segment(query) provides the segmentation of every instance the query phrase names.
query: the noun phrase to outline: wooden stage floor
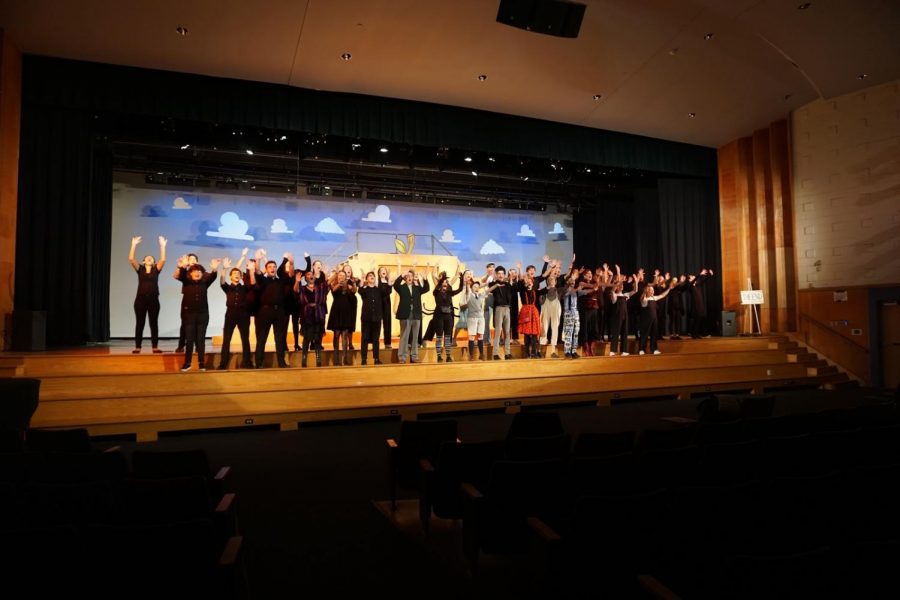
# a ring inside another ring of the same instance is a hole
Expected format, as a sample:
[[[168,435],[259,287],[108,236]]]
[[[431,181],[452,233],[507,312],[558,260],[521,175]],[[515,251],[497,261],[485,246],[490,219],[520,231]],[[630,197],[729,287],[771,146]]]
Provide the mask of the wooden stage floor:
[[[464,347],[453,348],[454,363],[437,364],[433,347],[420,350],[421,364],[397,364],[396,349],[382,352],[383,365],[360,366],[359,349],[353,352],[354,366],[315,366],[312,354],[307,369],[300,368],[300,353],[290,353],[290,369],[212,370],[219,362],[218,351],[207,355],[207,370],[180,373],[183,355],[171,353],[133,355],[128,344],[34,353],[0,353],[0,371],[6,376],[36,377],[42,380],[39,407],[32,420],[32,427],[49,428],[86,427],[92,435],[134,434],[140,442],[155,440],[160,432],[277,424],[283,430],[296,429],[300,422],[392,416],[413,419],[422,414],[485,409],[518,410],[524,406],[576,403],[606,404],[631,398],[680,397],[723,391],[750,391],[759,393],[771,388],[816,385],[839,385],[848,377],[784,336],[660,341],[661,355],[608,357],[608,344],[598,344],[598,356],[575,359],[520,359],[522,346],[512,346],[514,360],[469,361]],[[332,365],[331,350],[324,351],[325,365]],[[266,366],[275,362],[273,353],[267,353]],[[241,357],[232,355],[234,366]]]

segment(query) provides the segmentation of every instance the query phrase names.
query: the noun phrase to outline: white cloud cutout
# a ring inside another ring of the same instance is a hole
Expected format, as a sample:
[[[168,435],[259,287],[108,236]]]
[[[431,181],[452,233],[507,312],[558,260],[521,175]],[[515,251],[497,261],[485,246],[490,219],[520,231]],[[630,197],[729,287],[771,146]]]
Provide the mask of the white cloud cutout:
[[[455,235],[452,229],[444,229],[441,238],[438,240],[443,243],[461,243],[461,241],[455,238]]]
[[[179,196],[173,200],[172,209],[179,210],[187,210],[192,209],[192,205],[187,202],[183,197]]]
[[[239,218],[236,213],[230,211],[222,214],[220,218],[220,225],[217,231],[207,231],[206,235],[212,237],[246,240],[254,240],[253,236],[247,234],[249,227],[247,222]]]
[[[557,235],[564,234],[566,233],[564,229],[561,224],[562,223],[556,222],[554,224],[554,228],[552,231],[548,232],[550,235]]]
[[[520,231],[516,235],[520,237],[527,237],[532,238],[537,237],[533,231],[528,224],[524,224],[520,226]]]
[[[370,222],[391,223],[391,211],[389,207],[385,205],[377,205],[374,211],[369,212],[367,217],[363,217],[362,221]]]
[[[293,230],[288,229],[286,221],[283,219],[277,218],[273,220],[270,230],[271,233],[286,234],[293,233]]]
[[[344,230],[340,227],[334,219],[330,217],[326,217],[317,224],[314,229],[316,232],[332,234],[345,234]]]
[[[505,254],[505,249],[492,239],[490,239],[481,247],[480,254],[485,255],[496,255]]]

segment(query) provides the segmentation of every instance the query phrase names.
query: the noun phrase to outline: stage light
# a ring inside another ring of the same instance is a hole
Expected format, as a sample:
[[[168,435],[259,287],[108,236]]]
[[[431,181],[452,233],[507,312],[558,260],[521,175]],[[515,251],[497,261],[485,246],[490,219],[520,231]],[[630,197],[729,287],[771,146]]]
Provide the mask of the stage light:
[[[185,150],[189,148],[190,146],[190,144],[185,144],[180,147],[181,150]]]
[[[254,153],[251,149],[247,149],[246,151],[245,149],[246,154],[251,155],[255,154]]]
[[[386,147],[382,147],[378,150],[382,153],[386,153],[388,152],[388,148]]]
[[[477,172],[473,170],[472,172],[471,170],[471,174],[474,176],[478,176],[478,173]]]
[[[287,136],[286,135],[282,135],[280,138],[281,141],[283,141],[287,140]]]
[[[355,150],[359,149],[361,146],[361,144],[359,143],[352,143],[351,146],[352,149]]]
[[[523,179],[523,181],[526,181],[526,183],[529,179],[528,175],[527,177],[526,175]]]
[[[466,161],[467,163],[472,162],[473,159],[471,157],[467,156],[464,159],[465,163]]]
[[[491,162],[496,162],[496,159],[493,157],[488,157],[488,160]]]

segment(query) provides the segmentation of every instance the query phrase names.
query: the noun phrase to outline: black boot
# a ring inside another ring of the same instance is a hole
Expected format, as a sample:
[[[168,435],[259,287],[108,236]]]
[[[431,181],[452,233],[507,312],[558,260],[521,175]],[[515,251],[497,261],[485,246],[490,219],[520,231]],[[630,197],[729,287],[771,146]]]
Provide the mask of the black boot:
[[[333,354],[334,358],[333,363],[333,365],[338,366],[342,365],[343,361],[342,355],[342,351],[340,350],[335,350]]]
[[[307,360],[308,352],[303,350],[301,360],[301,367],[306,369],[307,365]]]
[[[227,353],[222,353],[220,356],[220,362],[217,368],[219,370],[227,370],[230,357]]]
[[[469,340],[471,341],[468,341],[468,347],[469,361],[474,361],[475,359],[474,353],[475,343],[473,340]]]
[[[315,352],[316,364],[317,368],[322,366],[321,351],[320,349],[316,349]]]

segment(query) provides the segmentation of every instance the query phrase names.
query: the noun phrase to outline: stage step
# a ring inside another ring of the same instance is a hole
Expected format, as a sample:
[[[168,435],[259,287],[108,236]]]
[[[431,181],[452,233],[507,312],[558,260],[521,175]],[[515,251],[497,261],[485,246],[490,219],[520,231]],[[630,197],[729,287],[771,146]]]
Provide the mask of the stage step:
[[[352,353],[355,366],[331,366],[332,351],[324,351],[325,370],[312,377],[314,358],[311,354],[308,369],[299,369],[300,353],[289,353],[291,368],[198,372],[179,373],[184,356],[172,354],[116,354],[57,352],[2,357],[2,368],[19,369],[33,376],[43,372],[39,407],[31,422],[34,427],[57,428],[86,427],[92,435],[133,434],[141,441],[155,440],[160,432],[276,424],[282,430],[296,429],[299,422],[393,416],[411,420],[422,414],[487,409],[515,411],[524,406],[570,403],[607,404],[632,398],[680,397],[721,392],[763,392],[767,389],[815,385],[844,385],[847,376],[797,347],[779,348],[788,341],[784,336],[756,337],[662,341],[662,355],[601,356],[564,359],[467,360],[465,347],[453,348],[454,362],[437,364],[434,347],[420,349],[421,365],[396,365],[396,350],[381,353],[387,364],[360,366],[359,350]],[[219,356],[211,353],[207,365],[217,365]],[[512,346],[513,356],[521,356],[522,346]],[[266,353],[267,365],[275,361],[274,353]]]

